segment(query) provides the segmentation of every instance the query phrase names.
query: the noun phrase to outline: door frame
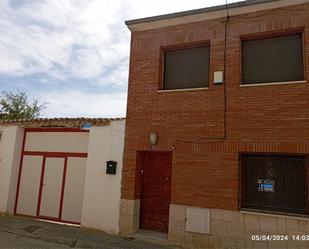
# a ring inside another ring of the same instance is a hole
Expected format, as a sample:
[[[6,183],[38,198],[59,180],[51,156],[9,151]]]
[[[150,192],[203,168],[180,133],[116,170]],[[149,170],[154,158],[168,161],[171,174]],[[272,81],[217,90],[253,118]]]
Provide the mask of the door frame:
[[[148,153],[170,153],[171,155],[170,175],[170,188],[172,191],[172,186],[173,160],[173,151],[159,151],[153,150],[145,151],[139,150],[141,151],[137,151],[137,153],[142,153],[138,156],[140,156],[140,162],[139,160],[140,165],[141,165],[139,169],[140,171],[140,201],[139,220],[139,229],[143,229],[141,228],[142,216],[142,203],[144,192],[145,177],[144,173],[145,163],[145,157],[146,157]],[[171,201],[171,195],[170,198],[170,206],[172,202]],[[169,225],[169,220],[168,223],[167,225]],[[171,194],[172,196],[172,192],[171,190]]]
[[[25,128],[24,132],[20,162],[19,169],[17,186],[15,199],[14,210],[14,215],[18,216],[34,218],[53,221],[66,223],[80,225],[80,222],[68,221],[62,219],[62,214],[64,195],[66,177],[67,169],[67,165],[68,157],[76,158],[87,158],[88,153],[64,152],[58,152],[36,151],[25,151],[25,144],[28,131],[29,132],[89,132],[89,130],[83,130],[79,128]],[[43,157],[41,168],[41,172],[39,189],[36,214],[35,216],[31,215],[26,215],[17,213],[18,201],[20,188],[20,184],[22,172],[24,156],[39,156]],[[45,171],[46,158],[64,158],[64,163],[62,180],[60,200],[58,218],[42,216],[39,215],[40,211],[41,202],[43,187],[43,183],[44,179]]]

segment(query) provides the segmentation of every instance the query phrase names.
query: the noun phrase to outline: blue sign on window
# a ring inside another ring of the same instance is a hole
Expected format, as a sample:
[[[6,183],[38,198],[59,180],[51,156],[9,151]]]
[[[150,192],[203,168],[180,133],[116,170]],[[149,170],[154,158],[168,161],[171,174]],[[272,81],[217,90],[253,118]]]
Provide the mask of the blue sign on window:
[[[263,192],[274,192],[274,188],[275,182],[274,180],[262,179],[257,179],[257,183],[258,191]]]

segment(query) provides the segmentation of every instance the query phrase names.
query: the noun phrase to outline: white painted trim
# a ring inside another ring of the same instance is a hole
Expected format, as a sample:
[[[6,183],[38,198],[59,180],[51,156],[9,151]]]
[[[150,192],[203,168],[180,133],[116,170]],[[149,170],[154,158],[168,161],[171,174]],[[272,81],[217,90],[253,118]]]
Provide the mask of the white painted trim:
[[[262,83],[258,83],[252,84],[248,83],[244,84],[245,83],[240,83],[239,87],[251,87],[264,86],[275,85],[279,85],[296,84],[304,84],[308,82],[305,80],[301,80],[303,81],[294,81],[280,82],[276,82]]]
[[[128,28],[132,31],[141,31],[160,28],[171,26],[179,25],[210,20],[215,19],[226,17],[226,10],[216,10],[218,11],[213,11],[197,14],[193,14],[191,15],[172,18],[168,18],[164,19],[128,25]],[[308,3],[308,0],[282,0],[280,1],[270,2],[258,4],[248,5],[250,6],[237,7],[229,9],[229,15],[234,16],[243,14],[252,13],[260,11],[273,9]]]
[[[309,221],[309,216],[307,216],[299,214],[290,214],[292,215],[287,214],[271,213],[270,211],[268,212],[260,211],[262,212],[254,211],[244,210],[240,210],[240,213],[245,214],[255,215],[262,216],[273,217],[277,218],[294,219],[306,221]]]
[[[191,91],[195,91],[204,90],[208,90],[209,88],[210,87],[205,87],[203,88],[190,88],[178,89],[164,90],[160,90],[156,91],[159,93],[170,92],[176,92]]]

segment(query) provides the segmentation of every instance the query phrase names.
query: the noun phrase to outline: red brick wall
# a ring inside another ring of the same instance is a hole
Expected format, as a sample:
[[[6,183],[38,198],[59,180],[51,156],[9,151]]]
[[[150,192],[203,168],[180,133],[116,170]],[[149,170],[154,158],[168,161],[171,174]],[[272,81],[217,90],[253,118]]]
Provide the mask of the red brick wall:
[[[150,150],[149,138],[150,131],[157,131],[159,138],[157,149],[172,151],[174,143],[172,174],[172,203],[216,208],[237,209],[240,196],[238,189],[239,175],[238,156],[240,152],[264,152],[309,153],[309,82],[304,84],[274,85],[251,87],[239,87],[240,77],[240,37],[244,35],[304,28],[305,79],[309,79],[309,4],[301,5],[231,17],[227,38],[226,84],[227,98],[227,139],[209,142],[196,143],[182,142],[177,140],[193,141],[199,138],[223,136],[224,126],[224,103],[223,86],[213,86],[213,71],[224,70],[224,19],[220,19],[146,31],[132,32],[129,88],[126,127],[126,134],[122,191],[122,198],[132,199],[139,198],[138,174],[135,170],[142,162],[137,157],[136,150]],[[208,90],[174,92],[157,92],[160,82],[160,47],[165,46],[194,42],[210,41],[211,56],[210,61],[210,84]]]

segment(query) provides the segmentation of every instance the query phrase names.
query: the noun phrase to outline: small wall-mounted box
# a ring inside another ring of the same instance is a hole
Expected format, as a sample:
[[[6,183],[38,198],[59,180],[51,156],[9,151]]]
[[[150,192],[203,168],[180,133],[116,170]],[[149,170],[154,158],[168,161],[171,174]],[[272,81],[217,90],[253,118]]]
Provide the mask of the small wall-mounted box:
[[[223,84],[223,71],[217,71],[215,72],[214,73],[214,83],[215,85],[219,85]]]
[[[186,231],[189,232],[208,234],[210,233],[210,211],[209,209],[201,208],[195,208],[190,207],[186,208]]]
[[[116,173],[117,162],[113,161],[109,160],[111,161],[107,161],[106,164],[106,174],[110,174],[115,175]]]

